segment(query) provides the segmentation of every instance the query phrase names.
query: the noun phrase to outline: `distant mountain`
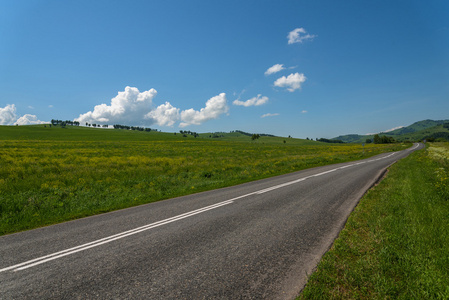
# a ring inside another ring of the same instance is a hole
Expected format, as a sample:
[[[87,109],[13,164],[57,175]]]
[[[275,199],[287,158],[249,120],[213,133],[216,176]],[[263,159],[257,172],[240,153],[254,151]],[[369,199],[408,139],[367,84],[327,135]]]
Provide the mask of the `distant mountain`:
[[[384,133],[386,134],[391,135],[402,135],[410,133],[416,132],[447,123],[449,123],[449,120],[436,120],[438,121],[430,120],[422,120],[424,121],[420,121],[416,122],[409,126],[405,127],[388,132]]]
[[[401,141],[417,141],[425,139],[434,138],[441,138],[449,140],[449,120],[424,120],[416,122],[411,125],[387,132],[380,132],[379,135],[383,135],[392,137],[396,140]],[[344,135],[333,138],[333,139],[342,141],[346,143],[364,143],[368,139],[372,139],[374,135],[369,135],[347,134],[349,135]]]
[[[347,135],[340,136],[330,139],[333,140],[340,140],[344,142],[345,143],[355,143],[359,142],[363,140],[363,143],[367,138],[371,137],[368,135],[349,134]]]

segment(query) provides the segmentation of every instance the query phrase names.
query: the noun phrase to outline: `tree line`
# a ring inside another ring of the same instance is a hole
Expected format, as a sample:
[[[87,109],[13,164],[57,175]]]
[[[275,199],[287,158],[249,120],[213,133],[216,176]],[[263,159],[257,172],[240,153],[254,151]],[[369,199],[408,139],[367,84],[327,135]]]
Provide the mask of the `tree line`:
[[[159,131],[156,129],[148,128],[136,126],[132,126],[116,124],[112,126],[115,129],[133,130],[140,131],[144,131],[148,132],[153,131]],[[80,126],[80,122],[76,121],[66,120],[66,121],[54,119],[51,120],[51,125],[64,127],[68,125],[73,126]],[[86,127],[103,128],[109,128],[109,124],[93,124],[86,122],[85,125]]]
[[[370,143],[379,144],[384,144],[395,143],[396,141],[393,137],[383,136],[378,135],[380,134],[376,134],[372,139],[370,138],[366,139],[366,141],[364,141],[368,144]],[[318,141],[328,143],[345,143],[344,141],[336,139],[317,138],[316,141]]]
[[[384,136],[380,136],[377,134],[375,134],[372,141],[375,143],[373,144],[385,144],[394,143],[397,141],[392,137]],[[368,143],[368,138],[366,142]],[[369,140],[371,141],[370,138]]]
[[[157,129],[146,128],[142,127],[135,126],[131,126],[116,124],[112,126],[114,127],[112,128],[117,129],[131,130],[144,131],[148,132],[153,131],[157,131]]]
[[[333,139],[320,138],[319,140],[317,137],[316,141],[328,143],[345,143],[341,140]]]
[[[197,132],[187,131],[180,130],[180,134],[181,134],[185,137],[187,137],[187,135],[191,135],[195,137],[195,138],[199,136],[199,134]]]
[[[65,121],[53,119],[52,118],[51,123],[54,126],[58,126],[65,127],[66,125],[75,126],[79,126],[80,124],[79,122],[75,121],[67,120]]]
[[[253,134],[246,132],[238,130],[234,131],[243,135],[250,136],[252,137],[254,134]],[[275,137],[275,135],[260,133],[262,134],[257,134],[260,136],[258,137],[266,136],[271,137]],[[231,132],[232,134],[232,131]]]
[[[98,124],[91,124],[87,122],[85,124],[86,127],[92,127],[97,128],[95,127],[101,128],[101,127],[105,128],[109,128],[109,125],[105,124],[104,125]]]

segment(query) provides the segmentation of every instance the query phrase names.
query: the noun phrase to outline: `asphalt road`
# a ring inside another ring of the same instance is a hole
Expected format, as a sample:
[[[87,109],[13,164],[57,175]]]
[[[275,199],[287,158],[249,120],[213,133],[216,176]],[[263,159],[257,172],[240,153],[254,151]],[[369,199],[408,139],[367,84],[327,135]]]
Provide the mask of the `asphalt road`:
[[[329,248],[343,226],[348,216],[364,193],[382,176],[388,166],[424,145],[417,144],[412,148],[399,152],[383,154],[366,160],[315,168],[236,186],[168,200],[10,235],[0,237],[0,299],[6,299],[262,299],[292,299],[298,294],[321,257]]]

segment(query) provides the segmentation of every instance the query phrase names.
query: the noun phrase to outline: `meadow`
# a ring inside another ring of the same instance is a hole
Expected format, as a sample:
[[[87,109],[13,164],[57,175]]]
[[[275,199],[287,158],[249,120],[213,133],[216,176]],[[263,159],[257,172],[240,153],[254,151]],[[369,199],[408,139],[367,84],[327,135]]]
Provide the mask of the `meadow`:
[[[349,218],[345,227],[331,248],[325,255],[318,266],[317,270],[310,278],[299,299],[449,299],[449,143],[433,143],[424,150],[417,151],[392,166],[387,177],[364,197]]]
[[[339,144],[330,144],[291,138],[263,137],[253,142],[250,137],[233,134],[228,135],[222,139],[202,137],[184,136],[180,134],[156,132],[138,132],[124,130],[71,127],[63,128],[40,125],[36,126],[0,126],[0,235],[19,231],[169,198],[232,185],[318,166],[365,158],[384,152],[403,149],[411,144],[381,145]]]

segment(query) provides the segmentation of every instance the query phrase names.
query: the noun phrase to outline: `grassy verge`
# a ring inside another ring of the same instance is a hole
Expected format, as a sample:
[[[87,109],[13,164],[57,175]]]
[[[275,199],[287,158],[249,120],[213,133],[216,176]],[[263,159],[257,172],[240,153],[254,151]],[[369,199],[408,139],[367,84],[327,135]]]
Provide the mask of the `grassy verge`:
[[[316,271],[310,278],[299,299],[449,299],[449,144],[434,144],[425,150],[416,152],[392,166],[387,177],[364,197],[351,215],[344,229],[332,247],[323,258]]]
[[[402,149],[409,145],[366,145],[364,151],[361,145],[334,145],[296,139],[287,139],[272,137],[262,137],[254,143],[249,137],[223,140],[196,138],[157,132],[137,132],[83,128],[61,128],[37,126],[23,127],[0,127],[0,235],[127,207],[207,190],[228,186],[312,167],[364,158],[380,153]]]

